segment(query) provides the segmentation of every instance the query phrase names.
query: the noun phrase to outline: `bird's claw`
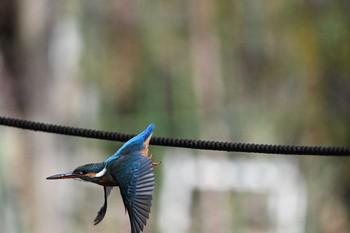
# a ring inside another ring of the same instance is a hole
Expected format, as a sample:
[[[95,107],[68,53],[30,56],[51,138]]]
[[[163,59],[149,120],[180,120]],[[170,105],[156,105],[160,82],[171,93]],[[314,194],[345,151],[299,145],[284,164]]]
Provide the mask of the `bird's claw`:
[[[161,160],[160,162],[156,162],[152,161],[152,165],[155,166],[157,166],[161,164]],[[151,154],[149,154],[149,158],[152,160],[153,155]]]
[[[160,162],[154,162],[153,160],[152,164],[153,166],[157,166],[161,164],[161,160]]]

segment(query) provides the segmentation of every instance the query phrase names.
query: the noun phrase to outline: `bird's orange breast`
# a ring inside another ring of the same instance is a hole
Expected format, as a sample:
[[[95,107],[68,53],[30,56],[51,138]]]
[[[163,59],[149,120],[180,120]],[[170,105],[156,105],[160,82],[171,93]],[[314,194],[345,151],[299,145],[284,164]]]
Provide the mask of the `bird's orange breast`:
[[[109,179],[108,178],[107,176],[103,176],[98,183],[99,185],[106,186],[118,186],[118,183],[115,182]]]

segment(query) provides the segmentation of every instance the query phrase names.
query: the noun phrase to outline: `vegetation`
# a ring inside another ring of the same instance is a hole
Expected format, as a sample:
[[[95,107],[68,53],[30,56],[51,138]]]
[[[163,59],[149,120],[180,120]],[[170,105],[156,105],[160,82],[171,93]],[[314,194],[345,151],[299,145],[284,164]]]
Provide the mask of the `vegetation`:
[[[260,143],[309,145],[350,145],[350,106],[350,6],[348,1],[250,1],[219,0],[133,1],[127,0],[105,1],[44,1],[36,0],[26,1],[2,0],[0,7],[0,115],[18,116],[33,120],[136,133],[152,122],[156,124],[155,135]],[[105,222],[95,229],[92,225],[91,212],[95,213],[102,202],[100,189],[77,183],[49,183],[43,178],[63,169],[69,170],[79,164],[105,160],[116,148],[116,144],[0,128],[0,232],[129,232],[128,221],[118,196],[111,199]],[[180,152],[196,158],[203,156],[218,158],[245,159],[255,162],[285,160],[295,165],[306,185],[307,205],[303,232],[350,232],[350,163],[348,158],[288,157],[235,154],[181,150]],[[190,232],[245,232],[274,232],[273,218],[269,217],[266,194],[197,189],[192,196]],[[160,199],[166,167],[163,163],[157,170],[157,191],[150,221],[144,232],[161,232],[158,214],[161,210]],[[156,160],[162,160],[170,149],[151,147]],[[251,217],[252,213],[258,213],[263,217]],[[217,203],[216,208],[211,208],[209,203]],[[207,206],[211,211],[203,212]]]

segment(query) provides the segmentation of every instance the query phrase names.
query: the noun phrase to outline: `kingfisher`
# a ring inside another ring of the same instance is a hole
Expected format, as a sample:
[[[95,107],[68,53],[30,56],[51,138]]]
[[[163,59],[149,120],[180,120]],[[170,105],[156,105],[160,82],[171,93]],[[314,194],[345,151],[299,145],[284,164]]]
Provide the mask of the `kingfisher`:
[[[102,221],[107,211],[107,199],[111,191],[114,186],[119,186],[120,191],[126,212],[128,212],[131,228],[131,233],[138,233],[144,229],[150,214],[152,197],[155,183],[154,171],[153,167],[160,164],[160,162],[154,162],[148,148],[151,137],[153,133],[154,124],[150,124],[144,131],[129,140],[112,155],[103,162],[99,163],[92,163],[84,165],[78,167],[72,172],[63,173],[47,177],[48,180],[67,179],[75,179],[80,181],[91,182],[103,186],[104,192],[104,203],[98,212],[93,224],[96,225]]]

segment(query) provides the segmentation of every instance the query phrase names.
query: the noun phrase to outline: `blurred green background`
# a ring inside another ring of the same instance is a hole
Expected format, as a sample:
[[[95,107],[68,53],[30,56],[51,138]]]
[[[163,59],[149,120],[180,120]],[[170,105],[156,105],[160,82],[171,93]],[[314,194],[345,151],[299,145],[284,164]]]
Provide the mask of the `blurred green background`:
[[[0,115],[74,126],[133,133],[141,132],[151,121],[157,126],[153,135],[160,136],[259,143],[309,145],[350,145],[350,2],[311,0],[296,1],[210,0],[175,0],[171,1],[149,0],[114,0],[108,1],[80,0],[47,1],[43,0],[0,0]],[[164,233],[211,232],[342,233],[350,232],[350,162],[348,158],[243,154],[163,148],[151,146],[155,161],[162,160],[162,165],[156,168],[157,181],[151,217],[144,231]],[[71,181],[54,182],[45,180],[47,176],[72,169],[81,164],[103,160],[114,152],[121,144],[89,139],[68,137],[0,127],[0,232],[8,233],[27,232],[31,233],[64,232],[130,232],[129,222],[117,188],[111,193],[106,218],[96,227],[91,223],[103,202],[102,188],[94,185]]]

